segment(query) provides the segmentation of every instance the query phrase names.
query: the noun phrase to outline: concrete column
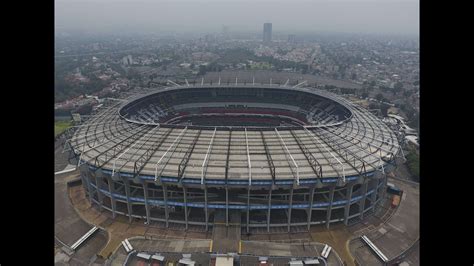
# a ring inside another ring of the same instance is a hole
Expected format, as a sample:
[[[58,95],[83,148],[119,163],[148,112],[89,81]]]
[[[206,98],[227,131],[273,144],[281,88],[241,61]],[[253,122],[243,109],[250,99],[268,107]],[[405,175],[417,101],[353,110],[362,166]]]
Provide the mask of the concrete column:
[[[162,184],[162,188],[164,201],[165,205],[165,214],[166,226],[168,229],[169,223],[169,212],[168,208],[167,193],[167,186],[164,184]]]
[[[381,181],[383,184],[380,188],[380,199],[383,199],[384,198],[386,194],[387,181],[387,177],[385,174],[384,177]]]
[[[249,219],[250,203],[250,185],[248,188],[247,203],[247,212],[246,216],[247,224],[247,233],[249,233]]]
[[[308,232],[310,229],[312,214],[312,208],[314,199],[314,195],[315,187],[311,187],[309,193],[309,204],[307,214],[308,219],[307,222],[307,226]]]
[[[327,211],[326,226],[328,230],[331,218],[332,206],[334,197],[334,193],[336,185],[335,184],[331,187],[329,201],[330,199],[329,205]]]
[[[99,173],[95,173],[94,176],[96,184],[96,190],[98,195],[99,209],[102,213],[103,208],[104,196],[100,188],[102,184],[102,177],[103,175]]]
[[[361,200],[359,204],[359,214],[360,212],[359,218],[362,219],[363,219],[364,215],[365,205],[368,188],[368,179],[365,179],[363,184],[362,185],[362,196]]]
[[[82,185],[84,190],[86,190],[86,182],[83,174],[82,172],[80,173],[81,183]],[[86,192],[85,195],[87,195]]]
[[[145,203],[146,213],[147,224],[150,224],[150,207],[148,201],[149,196],[148,193],[148,183],[144,181],[142,183],[143,186],[144,196]]]
[[[186,225],[185,230],[188,230],[188,216],[187,201],[187,197],[186,193],[187,191],[186,187],[183,186],[183,193],[184,199],[185,215],[185,221]]]
[[[270,226],[271,210],[271,201],[272,191],[272,187],[270,187],[268,197],[268,202],[267,219],[267,232],[271,231],[270,230]]]
[[[225,188],[226,194],[226,227],[230,226],[229,225],[228,220],[229,222],[229,204],[228,193],[228,189],[227,184]]]
[[[287,227],[288,232],[290,232],[291,224],[292,205],[293,197],[294,187],[292,187],[290,191],[289,203],[288,218],[288,229]]]
[[[84,189],[85,193],[86,198],[87,197],[89,193],[88,181],[87,180],[86,172],[81,171],[81,174],[80,174],[82,181],[82,185]]]
[[[344,224],[346,225],[348,224],[349,214],[351,202],[352,194],[354,185],[353,184],[349,184],[351,185],[348,185],[346,193],[346,199],[347,201],[345,206],[344,215]]]
[[[130,199],[131,195],[130,190],[130,184],[128,179],[126,178],[128,177],[122,177],[123,183],[124,181],[126,195],[127,199],[127,205],[129,220],[130,224],[132,221],[132,205]]]
[[[206,231],[208,231],[208,220],[209,216],[208,209],[208,198],[207,187],[206,185],[204,189],[205,193],[205,219],[206,227]]]
[[[112,215],[114,219],[116,216],[116,200],[114,195],[115,193],[115,187],[113,182],[114,182],[111,177],[107,175],[106,177],[107,179],[110,195],[111,204],[112,210]]]
[[[90,171],[88,166],[85,164],[82,165],[78,167],[80,174],[80,178],[81,176],[82,183],[86,196],[87,196],[88,191],[88,187],[87,183],[88,183],[86,180],[88,172]]]
[[[376,180],[371,183],[375,183],[375,185],[373,185],[373,193],[371,195],[371,204],[373,208],[372,211],[375,211],[375,206],[376,198],[378,190],[377,188],[378,184],[378,181]]]
[[[91,185],[91,176],[90,172],[87,174],[86,175],[87,186],[89,193],[89,199],[91,206],[93,202],[93,200],[92,202],[93,196],[93,189]]]

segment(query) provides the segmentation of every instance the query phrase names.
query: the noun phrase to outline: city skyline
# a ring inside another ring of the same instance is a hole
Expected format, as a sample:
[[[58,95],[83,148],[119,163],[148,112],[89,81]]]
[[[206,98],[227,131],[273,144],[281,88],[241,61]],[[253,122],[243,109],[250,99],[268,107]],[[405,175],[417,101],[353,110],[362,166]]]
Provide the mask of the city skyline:
[[[79,1],[67,2],[63,0],[57,0],[55,6],[55,28],[63,30],[79,30],[100,33],[128,32],[132,33],[187,32],[221,32],[223,24],[229,27],[230,31],[246,32],[259,31],[264,22],[271,21],[277,32],[336,32],[359,33],[410,34],[419,34],[419,1],[386,1],[382,2],[370,1],[315,1],[311,2],[307,1],[278,2],[272,3],[265,1],[247,2],[225,1],[221,2],[211,1],[198,1],[192,2],[180,1],[170,2],[166,1],[133,3],[129,1],[114,2],[108,1]]]

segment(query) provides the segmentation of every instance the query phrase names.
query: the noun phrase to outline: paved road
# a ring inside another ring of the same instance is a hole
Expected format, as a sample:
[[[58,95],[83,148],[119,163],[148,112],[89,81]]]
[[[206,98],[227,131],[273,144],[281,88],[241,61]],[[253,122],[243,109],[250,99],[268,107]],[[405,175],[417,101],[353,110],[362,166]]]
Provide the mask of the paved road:
[[[70,246],[92,228],[90,225],[83,221],[75,211],[70,201],[68,194],[67,181],[77,178],[78,174],[77,171],[72,173],[62,174],[55,176],[55,234],[57,246],[62,247],[63,243]],[[105,232],[99,230],[78,248],[72,256],[67,255],[62,251],[56,254],[58,261],[54,264],[59,265],[88,265],[95,256],[103,247],[106,243],[108,238]]]
[[[66,182],[78,177],[77,171],[70,174],[55,175],[55,236],[65,243],[70,246],[88,231],[92,228],[92,227],[83,221],[74,210],[74,209],[70,202],[68,194]]]
[[[160,253],[169,261],[177,261],[182,258],[182,253],[192,253],[191,259],[195,260],[198,264],[205,265],[209,265],[210,256],[206,253],[210,251],[209,250],[211,244],[211,240],[198,240],[194,239],[180,240],[173,240],[158,238],[155,240],[145,239],[141,237],[135,237],[128,240],[134,249],[140,252],[145,252],[149,254]],[[123,263],[126,259],[127,255],[123,247],[121,245],[112,256],[108,260],[111,265],[123,265]],[[129,265],[138,265],[133,263],[139,261],[135,256],[129,261],[132,263],[126,263]]]
[[[404,192],[399,206],[389,221],[384,224],[380,227],[375,229],[366,235],[385,255],[390,260],[395,258],[413,245],[419,239],[419,185],[409,183],[394,179],[388,180],[401,188]],[[360,241],[353,241],[351,244],[351,251],[363,265],[383,265],[376,255],[367,246]],[[409,255],[410,261],[417,262],[419,254],[416,249]]]
[[[81,219],[72,206],[69,196],[67,182],[73,180],[77,179],[79,175],[78,170],[70,173],[55,175],[55,233],[56,245],[62,248],[64,244],[70,246],[93,227]],[[78,248],[71,257],[60,250],[56,255],[56,265],[88,265],[97,253],[106,243],[108,238],[105,232],[99,230]],[[63,170],[67,163],[67,157],[62,154],[62,146],[58,146],[55,151],[55,171]],[[100,260],[95,262],[100,262]]]

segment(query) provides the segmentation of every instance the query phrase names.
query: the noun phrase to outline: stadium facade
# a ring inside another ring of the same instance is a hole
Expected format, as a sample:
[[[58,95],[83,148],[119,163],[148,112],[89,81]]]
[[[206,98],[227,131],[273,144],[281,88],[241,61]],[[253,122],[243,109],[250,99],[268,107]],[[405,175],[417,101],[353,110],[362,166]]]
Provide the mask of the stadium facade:
[[[110,103],[86,122],[78,127],[68,144],[80,167],[83,186],[91,204],[116,216],[121,215],[150,222],[158,221],[168,225],[176,224],[201,226],[208,230],[220,216],[228,226],[232,217],[240,217],[240,225],[245,229],[285,227],[289,232],[292,227],[307,227],[342,222],[346,224],[359,221],[376,209],[384,195],[386,187],[386,172],[390,171],[401,151],[396,136],[382,121],[366,110],[345,99],[322,90],[276,85],[224,85],[189,85],[170,87],[135,96],[124,101]]]

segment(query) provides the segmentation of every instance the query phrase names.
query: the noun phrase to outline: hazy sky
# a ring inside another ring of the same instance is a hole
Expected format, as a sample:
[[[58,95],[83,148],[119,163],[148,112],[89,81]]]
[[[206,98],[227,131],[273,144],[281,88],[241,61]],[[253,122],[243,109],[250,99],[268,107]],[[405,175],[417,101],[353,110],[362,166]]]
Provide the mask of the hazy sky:
[[[273,22],[273,33],[284,32],[329,32],[407,34],[419,34],[419,0],[273,0],[173,0],[86,0],[55,0],[55,24],[57,29],[70,30],[79,30],[91,32],[135,32],[139,33],[182,32],[192,31],[205,33],[210,32],[220,32],[223,25],[227,25],[230,32],[252,32],[263,31],[263,22]]]

